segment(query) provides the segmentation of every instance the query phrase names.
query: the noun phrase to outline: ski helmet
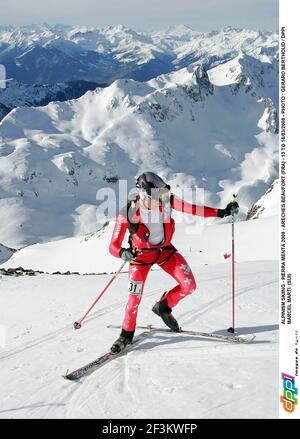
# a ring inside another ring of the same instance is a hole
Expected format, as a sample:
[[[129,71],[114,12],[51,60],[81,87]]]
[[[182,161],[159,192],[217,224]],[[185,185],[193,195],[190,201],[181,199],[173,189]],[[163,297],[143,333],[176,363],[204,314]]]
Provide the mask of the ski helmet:
[[[152,172],[145,172],[137,178],[136,186],[142,192],[149,198],[157,199],[158,200],[169,194],[170,186],[164,182],[164,180],[156,174]]]

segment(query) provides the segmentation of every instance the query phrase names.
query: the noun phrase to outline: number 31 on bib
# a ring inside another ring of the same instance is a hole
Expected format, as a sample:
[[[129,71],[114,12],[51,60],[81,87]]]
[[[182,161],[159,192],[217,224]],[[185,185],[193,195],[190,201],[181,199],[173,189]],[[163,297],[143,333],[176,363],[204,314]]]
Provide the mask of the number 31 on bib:
[[[136,281],[130,280],[128,284],[128,290],[130,294],[133,294],[137,296],[137,297],[141,297],[142,295],[142,290],[143,282],[141,281]]]

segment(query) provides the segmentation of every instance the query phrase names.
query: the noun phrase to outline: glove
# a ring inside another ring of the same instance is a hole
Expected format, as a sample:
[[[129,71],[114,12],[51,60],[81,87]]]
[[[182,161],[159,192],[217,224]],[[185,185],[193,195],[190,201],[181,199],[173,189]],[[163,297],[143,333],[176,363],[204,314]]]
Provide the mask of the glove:
[[[218,217],[222,218],[227,216],[237,214],[239,210],[239,204],[235,201],[236,202],[231,202],[227,205],[225,209],[218,209]]]
[[[136,254],[129,248],[122,248],[119,254],[122,259],[126,262],[130,262],[132,260],[136,257]]]

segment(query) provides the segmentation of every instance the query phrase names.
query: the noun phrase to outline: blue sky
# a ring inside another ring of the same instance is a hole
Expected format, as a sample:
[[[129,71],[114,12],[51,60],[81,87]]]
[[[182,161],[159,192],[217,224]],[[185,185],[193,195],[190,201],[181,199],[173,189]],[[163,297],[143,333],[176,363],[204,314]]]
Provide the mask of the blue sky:
[[[0,0],[0,24],[11,24],[15,25],[46,22],[50,24],[62,23],[101,26],[122,24],[137,30],[157,30],[172,25],[184,24],[196,30],[207,31],[226,26],[241,27],[265,30],[278,30],[278,0],[148,0],[53,0],[49,1],[27,0]]]

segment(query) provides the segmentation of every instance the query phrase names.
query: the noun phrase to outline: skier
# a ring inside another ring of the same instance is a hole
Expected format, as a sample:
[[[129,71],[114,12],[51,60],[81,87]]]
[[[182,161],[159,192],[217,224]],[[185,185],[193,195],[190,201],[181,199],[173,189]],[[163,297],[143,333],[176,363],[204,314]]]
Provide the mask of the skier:
[[[185,259],[171,243],[175,227],[174,220],[171,216],[171,209],[204,217],[217,217],[222,218],[231,214],[233,210],[237,213],[238,206],[237,202],[229,203],[225,209],[221,209],[195,205],[182,200],[170,192],[170,186],[163,181],[159,176],[152,172],[145,172],[137,178],[136,185],[139,190],[138,196],[127,204],[118,214],[112,236],[109,249],[112,255],[121,258],[129,263],[129,281],[128,285],[129,297],[125,310],[125,314],[120,335],[111,348],[111,353],[118,353],[126,347],[132,341],[135,330],[138,309],[142,296],[146,279],[150,269],[154,264],[158,264],[162,269],[173,277],[178,283],[173,289],[164,292],[160,300],[153,306],[152,311],[159,316],[170,329],[176,332],[180,331],[178,323],[172,313],[172,309],[182,299],[195,291],[196,287],[195,279],[191,269]],[[122,247],[123,240],[127,229],[129,233],[129,248]]]

